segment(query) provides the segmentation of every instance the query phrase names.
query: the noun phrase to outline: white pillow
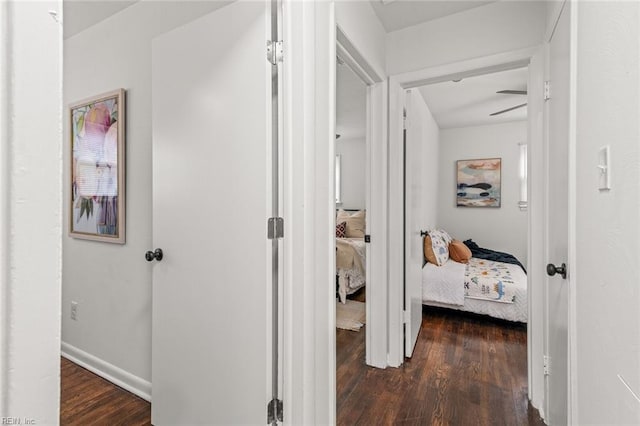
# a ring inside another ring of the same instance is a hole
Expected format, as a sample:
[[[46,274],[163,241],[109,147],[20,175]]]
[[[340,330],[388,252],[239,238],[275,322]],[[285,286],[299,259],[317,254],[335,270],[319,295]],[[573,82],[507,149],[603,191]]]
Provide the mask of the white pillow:
[[[449,257],[449,245],[452,240],[450,235],[445,231],[437,229],[429,231],[429,235],[431,239],[433,252],[435,256],[438,266],[441,266],[448,261]]]
[[[337,213],[336,223],[346,222],[346,236],[349,238],[364,238],[366,226],[366,220],[365,211],[363,210],[358,211],[352,214],[341,209]]]

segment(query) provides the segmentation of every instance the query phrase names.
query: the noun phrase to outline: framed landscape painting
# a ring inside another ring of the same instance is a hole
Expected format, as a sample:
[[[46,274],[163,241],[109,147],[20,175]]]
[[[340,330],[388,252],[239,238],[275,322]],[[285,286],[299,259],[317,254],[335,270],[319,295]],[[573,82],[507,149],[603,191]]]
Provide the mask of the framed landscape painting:
[[[123,244],[125,240],[125,95],[124,88],[113,91],[70,105],[71,168],[70,175],[71,194],[70,199],[70,237]]]
[[[457,207],[501,207],[501,158],[491,158],[489,159],[457,160]]]

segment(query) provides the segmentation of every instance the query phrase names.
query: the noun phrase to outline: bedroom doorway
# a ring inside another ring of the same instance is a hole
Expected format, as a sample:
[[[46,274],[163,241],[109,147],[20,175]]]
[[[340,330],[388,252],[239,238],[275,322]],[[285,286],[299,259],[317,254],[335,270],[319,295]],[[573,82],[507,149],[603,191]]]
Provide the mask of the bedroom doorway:
[[[337,376],[340,377],[345,363],[342,354],[347,346],[352,347],[349,352],[353,352],[353,341],[359,341],[358,349],[359,357],[364,363],[365,355],[366,293],[367,273],[366,239],[367,227],[367,154],[368,150],[366,134],[367,85],[338,54],[336,60],[336,115],[335,160],[336,260],[336,328]]]
[[[336,309],[344,310],[349,305],[357,305],[361,319],[364,306],[364,321],[358,321],[362,326],[358,335],[362,340],[363,357],[357,359],[364,365],[381,368],[387,367],[388,327],[387,302],[387,264],[386,204],[387,190],[386,124],[382,117],[386,116],[386,82],[381,71],[369,63],[366,57],[350,41],[340,27],[336,25],[336,89],[335,114],[336,120],[333,144],[335,159],[335,198],[332,203],[334,208],[337,228],[344,223],[344,237],[336,240],[336,256],[334,289]],[[350,299],[361,304],[346,303]],[[336,319],[336,311],[330,313]]]
[[[431,154],[440,164],[440,170],[430,179],[426,179],[428,187],[423,189],[425,194],[437,193],[441,186],[444,195],[434,200],[436,222],[421,228],[402,231],[403,222],[391,217],[390,235],[408,236],[423,241],[420,232],[429,230],[429,225],[438,228],[453,227],[448,223],[455,220],[454,213],[475,216],[500,213],[507,206],[522,217],[519,233],[525,234],[519,249],[511,250],[528,271],[526,281],[531,282],[532,276],[539,280],[543,256],[530,247],[540,247],[542,213],[539,209],[541,203],[536,203],[532,212],[522,195],[537,199],[544,197],[542,173],[543,143],[540,116],[542,109],[543,55],[537,48],[480,58],[390,77],[390,185],[391,203],[403,203],[402,192],[394,197],[404,185],[403,121],[405,111],[408,132],[417,125],[410,110],[403,110],[411,99],[419,98],[425,104],[422,91],[423,86],[436,87],[437,83],[444,83],[454,88],[480,77],[505,72],[521,73],[520,87],[505,86],[506,82],[497,87],[481,85],[486,97],[501,98],[512,103],[485,112],[499,117],[514,111],[528,109],[528,114],[520,120],[520,124],[504,123],[504,127],[519,127],[519,135],[510,135],[510,157],[495,151],[491,153],[489,149],[459,155],[454,148],[456,141],[472,138],[479,141],[482,131],[487,132],[482,138],[493,137],[486,124],[471,123],[450,129],[436,125],[442,151]],[[521,332],[524,361],[519,373],[527,387],[523,392],[537,406],[541,406],[544,391],[542,378],[543,290],[528,285],[525,306],[518,307],[528,324]],[[501,159],[503,185],[500,208],[457,207],[457,160]],[[394,318],[413,318],[414,312],[395,314],[395,310],[406,310],[409,305],[404,286],[393,286],[390,290],[390,364],[399,366],[404,362],[405,324],[392,322]],[[485,242],[484,235],[475,239],[466,235],[465,229],[461,227],[462,232],[450,231],[453,236],[464,241],[470,238],[481,246],[504,252],[508,249]],[[398,277],[406,271],[400,260],[390,264],[390,277]],[[390,241],[390,251],[412,246],[403,239]],[[509,223],[504,219],[502,234],[510,233]],[[455,93],[445,94],[450,102],[456,99]],[[425,155],[425,169],[430,170],[428,160]],[[527,180],[522,180],[524,170],[528,173]],[[505,172],[515,177],[505,180]],[[467,217],[467,225],[475,220],[471,217]],[[469,101],[467,107],[480,103]],[[410,266],[421,270],[421,264]],[[522,171],[520,164],[529,166]]]
[[[404,309],[407,313],[404,328],[404,357],[411,357],[421,325],[423,305],[442,307],[525,324],[527,320],[528,308],[526,267],[528,255],[527,172],[527,85],[529,72],[527,66],[511,67],[506,69],[418,85],[403,90],[403,151],[402,155],[404,222]],[[495,282],[488,282],[487,271],[495,271]],[[469,279],[477,268],[482,278]],[[455,286],[440,284],[443,280],[460,284]]]

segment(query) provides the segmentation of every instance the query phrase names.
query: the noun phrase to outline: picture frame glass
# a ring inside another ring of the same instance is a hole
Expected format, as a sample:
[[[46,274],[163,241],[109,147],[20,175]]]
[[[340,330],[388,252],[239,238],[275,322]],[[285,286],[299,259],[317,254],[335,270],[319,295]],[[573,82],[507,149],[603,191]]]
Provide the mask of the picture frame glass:
[[[70,106],[71,161],[70,237],[117,243],[124,243],[124,90],[119,90],[101,95]]]
[[[461,207],[501,207],[501,158],[490,158],[488,159],[457,160],[457,183],[456,206]]]

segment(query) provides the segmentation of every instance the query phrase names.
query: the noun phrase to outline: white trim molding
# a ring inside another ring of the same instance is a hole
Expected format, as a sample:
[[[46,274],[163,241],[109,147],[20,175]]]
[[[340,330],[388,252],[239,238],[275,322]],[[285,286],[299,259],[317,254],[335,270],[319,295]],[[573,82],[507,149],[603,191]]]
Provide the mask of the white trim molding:
[[[151,401],[152,386],[150,382],[139,377],[84,351],[73,346],[65,342],[61,342],[61,353],[63,357],[126,390],[134,394],[147,401]]]
[[[28,418],[39,424],[55,424],[59,419],[61,245],[62,148],[62,25],[50,16],[62,10],[62,0],[36,2],[0,2],[0,418]],[[36,126],[33,117],[38,117]]]
[[[8,298],[9,290],[9,209],[10,169],[8,144],[9,136],[9,118],[10,114],[9,105],[10,87],[9,70],[9,53],[10,43],[9,34],[8,3],[3,1],[0,4],[0,53],[0,195],[0,325],[0,416],[6,416],[8,392],[8,326],[10,318]]]
[[[576,242],[577,228],[577,191],[578,187],[577,176],[577,119],[578,65],[578,30],[579,26],[578,15],[580,6],[577,1],[570,4],[570,35],[569,60],[570,64],[569,83],[569,166],[568,234],[568,273],[572,284],[569,288],[568,351],[569,356],[567,385],[568,397],[568,407],[567,412],[569,425],[579,424],[578,407],[578,375],[577,352],[578,318],[577,311],[577,292],[574,288],[579,281],[579,273],[576,267],[577,263],[577,246]]]
[[[528,82],[528,129],[527,146],[528,176],[527,182],[528,204],[527,210],[528,220],[528,247],[527,251],[528,309],[527,345],[528,349],[528,396],[533,406],[538,409],[542,417],[545,418],[544,407],[545,382],[544,373],[544,322],[542,309],[533,309],[534,306],[544,306],[545,301],[543,284],[546,279],[544,266],[547,258],[545,251],[547,243],[545,230],[546,200],[546,173],[543,120],[544,99],[542,98],[545,60],[545,50],[543,46],[530,60]]]
[[[334,165],[335,157],[335,69],[336,65],[335,10],[333,2],[301,2],[294,0],[284,0],[283,5],[283,38],[285,57],[283,69],[283,216],[285,221],[283,259],[284,264],[283,319],[283,382],[284,424],[336,424],[335,273],[335,243],[334,239],[335,207]]]
[[[387,215],[388,190],[387,179],[387,172],[388,168],[386,139],[387,129],[387,106],[386,98],[387,93],[387,82],[383,81],[367,86],[367,201],[367,234],[371,235],[371,242],[368,254],[367,268],[366,339],[366,364],[383,369],[388,366],[388,296],[389,282],[387,278],[388,240]]]

